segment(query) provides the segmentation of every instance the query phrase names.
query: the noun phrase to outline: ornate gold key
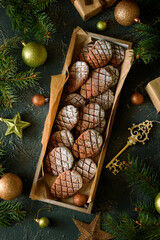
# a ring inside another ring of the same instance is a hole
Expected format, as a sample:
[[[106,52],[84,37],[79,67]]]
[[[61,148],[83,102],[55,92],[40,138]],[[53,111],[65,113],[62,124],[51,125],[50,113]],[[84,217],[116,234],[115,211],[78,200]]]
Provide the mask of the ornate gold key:
[[[138,142],[145,144],[145,141],[150,139],[148,137],[150,131],[152,127],[153,126],[152,121],[146,120],[146,121],[141,123],[137,125],[133,124],[134,125],[130,128],[127,128],[130,130],[131,136],[129,137],[128,138],[127,144],[122,149],[106,166],[106,168],[108,168],[115,176],[122,168],[122,163],[121,161],[117,159],[123,151],[127,149],[129,146],[134,145]]]

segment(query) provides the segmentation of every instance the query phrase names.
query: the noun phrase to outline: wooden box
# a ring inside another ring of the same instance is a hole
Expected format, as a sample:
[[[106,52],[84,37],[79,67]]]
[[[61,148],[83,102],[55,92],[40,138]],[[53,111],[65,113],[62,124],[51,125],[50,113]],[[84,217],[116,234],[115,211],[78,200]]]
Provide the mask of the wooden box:
[[[132,43],[126,41],[113,38],[92,33],[88,32],[84,32],[81,28],[77,27],[74,31],[72,35],[68,51],[63,69],[62,74],[51,77],[50,100],[49,107],[49,111],[45,122],[43,134],[42,139],[42,149],[37,166],[30,195],[31,200],[38,200],[63,207],[90,214],[92,209],[95,196],[101,172],[103,164],[105,158],[110,135],[120,95],[121,90],[123,86],[125,79],[130,69],[133,62],[133,52],[131,49]],[[91,182],[83,184],[85,185],[79,192],[89,195],[88,196],[87,208],[83,207],[78,207],[74,205],[73,200],[73,196],[67,199],[61,200],[54,200],[50,193],[50,188],[56,178],[44,173],[43,168],[43,160],[45,156],[48,142],[51,134],[53,125],[60,102],[64,86],[68,78],[69,73],[68,69],[76,60],[80,50],[82,46],[88,43],[93,40],[98,40],[96,39],[101,39],[106,40],[112,43],[118,44],[125,49],[125,58],[121,66],[120,73],[120,77],[117,86],[116,86],[114,102],[109,114],[108,123],[105,131],[104,138],[103,146],[101,151],[99,155],[96,159],[97,165],[97,169],[96,174],[94,178]]]

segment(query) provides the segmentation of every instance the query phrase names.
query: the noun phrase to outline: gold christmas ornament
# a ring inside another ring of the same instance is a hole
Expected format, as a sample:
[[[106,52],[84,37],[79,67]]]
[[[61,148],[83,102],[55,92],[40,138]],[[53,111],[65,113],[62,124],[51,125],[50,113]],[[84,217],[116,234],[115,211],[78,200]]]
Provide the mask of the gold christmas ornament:
[[[140,11],[139,7],[137,3],[131,0],[123,0],[119,2],[115,8],[114,12],[114,16],[116,20],[120,25],[127,26],[132,25],[135,21],[134,19],[139,17],[140,13]]]
[[[6,173],[0,177],[0,198],[2,198],[4,200],[12,200],[16,198],[22,193],[23,185],[22,180],[16,175],[12,173]]]
[[[106,240],[113,239],[116,237],[107,232],[102,231],[100,228],[100,214],[99,212],[90,224],[87,224],[74,219],[73,220],[77,227],[81,233],[81,236],[77,239],[80,240]]]
[[[22,121],[21,118],[19,111],[14,117],[13,119],[6,119],[2,117],[0,117],[0,121],[4,122],[6,123],[8,127],[6,131],[5,136],[7,136],[13,133],[14,133],[20,138],[22,138],[23,134],[23,129],[28,127],[29,125],[30,127],[30,123],[25,121]]]
[[[107,167],[115,176],[122,168],[122,163],[121,161],[117,159],[124,151],[125,150],[130,146],[134,145],[138,142],[145,144],[145,141],[150,139],[148,137],[148,136],[153,125],[153,121],[146,120],[146,121],[141,123],[137,125],[133,124],[134,125],[130,128],[128,128],[130,131],[131,135],[128,139],[127,143],[117,155],[106,165],[106,169]]]

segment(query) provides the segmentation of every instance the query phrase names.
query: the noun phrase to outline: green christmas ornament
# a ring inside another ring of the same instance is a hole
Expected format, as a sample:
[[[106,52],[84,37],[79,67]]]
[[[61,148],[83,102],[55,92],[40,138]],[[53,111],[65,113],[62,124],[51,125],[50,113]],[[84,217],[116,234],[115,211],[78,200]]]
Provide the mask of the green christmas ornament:
[[[39,225],[41,228],[45,228],[49,226],[50,225],[50,221],[47,217],[43,217],[39,218],[39,215],[40,211],[41,211],[45,209],[51,210],[51,206],[50,205],[46,208],[40,208],[36,214],[35,218],[34,219]]]
[[[106,30],[107,26],[107,22],[109,21],[98,21],[96,26],[99,31],[103,31]]]
[[[155,199],[155,207],[159,214],[160,212],[160,193],[158,193]]]
[[[21,121],[21,117],[19,111],[14,117],[13,119],[6,119],[1,117],[0,120],[1,121],[6,123],[8,127],[7,132],[6,130],[5,136],[7,136],[13,133],[14,133],[20,138],[22,138],[22,130],[27,127],[31,125],[30,124],[29,122]]]
[[[24,46],[22,50],[22,58],[25,64],[29,66],[30,67],[38,67],[44,64],[47,58],[47,52],[46,48],[42,45],[36,42],[25,43],[23,40],[22,43]]]
[[[46,217],[40,217],[42,218],[38,218],[34,220],[38,223],[41,228],[45,228],[49,226],[50,222],[48,218]]]

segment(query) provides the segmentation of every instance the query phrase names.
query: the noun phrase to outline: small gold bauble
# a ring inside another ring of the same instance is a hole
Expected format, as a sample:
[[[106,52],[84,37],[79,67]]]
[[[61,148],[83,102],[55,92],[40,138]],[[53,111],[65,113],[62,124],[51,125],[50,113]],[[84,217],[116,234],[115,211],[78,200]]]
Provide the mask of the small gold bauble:
[[[114,12],[114,16],[117,22],[122,25],[124,26],[128,26],[133,24],[134,23],[134,19],[139,17],[140,13],[140,11],[139,7],[137,3],[131,0],[121,0],[123,1],[119,2],[115,8]]]
[[[18,197],[21,193],[23,188],[23,184],[21,178],[16,175],[12,173],[7,173],[3,175],[2,175],[0,179],[0,198],[2,198],[4,200],[12,200]]]

